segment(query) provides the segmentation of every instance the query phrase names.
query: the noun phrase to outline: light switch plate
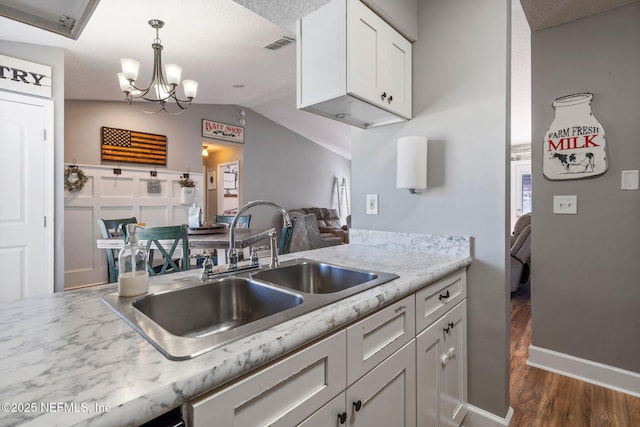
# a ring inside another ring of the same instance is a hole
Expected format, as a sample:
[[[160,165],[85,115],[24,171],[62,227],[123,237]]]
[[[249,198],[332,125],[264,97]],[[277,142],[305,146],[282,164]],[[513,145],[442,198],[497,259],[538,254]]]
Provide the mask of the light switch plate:
[[[640,175],[638,170],[625,170],[621,172],[621,190],[638,190],[639,188]]]
[[[367,194],[366,197],[366,214],[374,215],[378,215],[378,194]]]
[[[553,199],[553,214],[577,214],[577,195],[556,195]]]

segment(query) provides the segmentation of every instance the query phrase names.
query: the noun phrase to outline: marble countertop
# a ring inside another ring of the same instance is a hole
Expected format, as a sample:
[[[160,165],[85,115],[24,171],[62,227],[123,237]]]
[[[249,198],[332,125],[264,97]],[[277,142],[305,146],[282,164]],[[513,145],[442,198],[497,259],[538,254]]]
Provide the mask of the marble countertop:
[[[115,285],[106,285],[0,304],[0,379],[0,425],[94,426],[137,425],[154,418],[188,400],[332,331],[437,279],[471,264],[470,239],[465,237],[367,231],[351,229],[350,235],[351,244],[291,254],[281,259],[301,257],[363,269],[396,273],[399,278],[212,351],[189,360],[169,361],[103,303],[99,298],[118,289]],[[189,271],[151,279],[160,282],[199,276],[199,271]]]

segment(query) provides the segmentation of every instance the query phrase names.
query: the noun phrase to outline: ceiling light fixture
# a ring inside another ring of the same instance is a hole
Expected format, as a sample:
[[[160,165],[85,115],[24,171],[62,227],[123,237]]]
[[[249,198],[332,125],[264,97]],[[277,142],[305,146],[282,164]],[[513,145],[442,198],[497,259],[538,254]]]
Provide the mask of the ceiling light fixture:
[[[164,26],[164,22],[157,19],[148,20],[149,25],[156,30],[156,37],[153,42],[152,47],[154,51],[154,62],[151,82],[145,89],[135,86],[140,66],[139,62],[130,58],[121,58],[122,72],[117,74],[121,90],[125,93],[126,101],[131,105],[134,100],[139,99],[160,104],[160,108],[156,111],[150,111],[140,110],[146,113],[156,113],[162,110],[170,114],[175,115],[182,113],[191,103],[196,96],[198,84],[195,80],[186,80],[182,81],[185,99],[180,99],[176,93],[176,88],[180,85],[181,79],[182,67],[175,64],[167,64],[162,67],[161,52],[163,47],[159,38],[159,29]],[[180,108],[174,113],[167,110],[167,102],[172,100]]]
[[[203,145],[202,154],[203,157],[207,157],[208,155],[208,150],[207,146]]]

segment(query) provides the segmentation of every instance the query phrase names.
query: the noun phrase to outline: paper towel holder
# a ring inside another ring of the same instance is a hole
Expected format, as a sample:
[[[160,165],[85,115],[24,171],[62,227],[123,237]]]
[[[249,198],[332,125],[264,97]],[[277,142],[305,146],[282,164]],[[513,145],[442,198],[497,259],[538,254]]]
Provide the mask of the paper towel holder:
[[[419,190],[426,190],[427,186],[427,149],[428,141],[426,137],[422,136],[405,136],[397,139],[397,188],[402,189],[408,189],[411,194],[415,194]]]

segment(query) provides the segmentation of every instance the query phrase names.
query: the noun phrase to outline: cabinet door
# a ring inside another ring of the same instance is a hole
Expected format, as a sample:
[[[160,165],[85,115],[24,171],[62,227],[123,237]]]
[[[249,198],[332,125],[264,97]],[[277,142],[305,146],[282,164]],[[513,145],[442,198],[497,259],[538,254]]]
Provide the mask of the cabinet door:
[[[412,427],[416,425],[416,390],[415,339],[411,341],[346,390],[346,403],[347,425],[353,427],[388,426],[401,427]]]
[[[463,301],[434,323],[417,337],[416,342],[417,387],[417,425],[422,427],[445,426],[459,426],[466,413],[467,390],[466,383],[466,301]]]
[[[411,118],[412,112],[412,47],[411,43],[398,33],[390,30],[384,44],[385,51],[383,56],[384,62],[382,70],[383,74],[382,80],[383,84],[383,89],[387,96],[382,100],[383,104],[386,102],[385,108],[389,109],[401,115],[406,118]]]
[[[415,302],[414,295],[410,295],[347,328],[347,385],[350,385],[400,348],[415,337]]]
[[[187,405],[191,426],[196,427],[213,425],[242,427],[273,426],[288,427],[299,423],[346,388],[346,364],[345,359],[346,331],[341,331],[243,379],[229,386],[213,392]]]
[[[313,414],[303,422],[296,427],[323,427],[346,426],[346,416],[345,405],[346,393],[342,392],[328,403]]]
[[[386,23],[373,12],[358,0],[347,0],[347,88],[348,92],[358,97],[384,106],[381,97],[384,91],[382,87],[382,66],[381,47],[385,40]]]

